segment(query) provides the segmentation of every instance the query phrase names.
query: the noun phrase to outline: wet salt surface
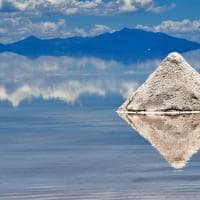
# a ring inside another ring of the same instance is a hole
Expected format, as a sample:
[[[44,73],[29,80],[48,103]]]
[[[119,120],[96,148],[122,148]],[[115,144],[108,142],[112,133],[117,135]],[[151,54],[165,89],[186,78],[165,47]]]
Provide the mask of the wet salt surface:
[[[20,55],[9,53],[1,53],[0,58],[0,173],[0,200],[60,200],[64,199],[75,200],[128,200],[143,200],[147,199],[156,200],[170,199],[181,200],[192,200],[199,199],[200,193],[200,177],[199,173],[200,161],[199,152],[193,155],[184,168],[176,170],[167,162],[153,144],[147,141],[142,137],[146,135],[148,140],[149,131],[143,128],[149,127],[150,132],[156,128],[158,134],[165,135],[168,127],[156,126],[155,121],[142,119],[143,125],[138,124],[137,129],[143,132],[139,134],[114,112],[117,108],[132,91],[141,84],[160,62],[160,58],[143,62],[135,63],[129,65],[97,58],[83,58],[42,56],[37,58],[28,58]],[[176,123],[169,126],[169,131],[176,127],[179,137],[190,130],[194,130],[194,136],[198,139],[198,134],[195,129],[199,121],[195,118],[193,125],[181,130]],[[194,51],[183,54],[191,65],[199,69],[199,59],[200,51]],[[161,125],[163,120],[160,120]]]
[[[42,105],[41,104],[26,104],[18,108],[13,108],[8,105],[1,105],[0,120],[0,199],[41,199],[45,200],[62,199],[86,199],[137,199],[199,199],[200,193],[200,177],[199,172],[200,160],[199,153],[195,154],[190,161],[183,169],[179,170],[173,169],[154,147],[126,124],[117,114],[114,107],[102,107],[72,108],[65,106],[61,106],[54,104],[54,106]]]

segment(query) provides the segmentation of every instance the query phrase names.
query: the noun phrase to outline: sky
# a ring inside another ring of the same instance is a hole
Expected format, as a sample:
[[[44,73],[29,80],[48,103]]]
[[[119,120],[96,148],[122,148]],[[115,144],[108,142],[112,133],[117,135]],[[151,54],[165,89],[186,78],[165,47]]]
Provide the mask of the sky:
[[[199,15],[200,5],[200,0],[115,0],[117,1],[109,0],[27,0],[0,0],[0,43],[9,43],[20,40],[29,36],[34,35],[40,38],[65,38],[75,36],[94,36],[106,32],[111,32],[119,30],[125,27],[132,28],[140,28],[148,31],[163,32],[175,36],[195,41],[200,42],[200,19]]]

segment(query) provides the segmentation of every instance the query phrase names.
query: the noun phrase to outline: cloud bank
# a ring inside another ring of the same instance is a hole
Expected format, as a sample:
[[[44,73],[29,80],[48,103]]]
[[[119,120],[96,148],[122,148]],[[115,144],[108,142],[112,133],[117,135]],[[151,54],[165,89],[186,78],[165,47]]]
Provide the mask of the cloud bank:
[[[158,13],[163,12],[174,7],[175,4],[167,5],[163,5],[157,4],[155,0],[115,0],[117,1],[109,0],[0,0],[0,43],[8,43],[20,40],[28,36],[33,35],[42,38],[48,38],[59,37],[57,38],[76,36],[92,36],[100,34],[106,32],[110,32],[114,31],[114,29],[103,24],[96,23],[91,27],[84,28],[80,27],[71,28],[67,20],[70,16],[81,15],[94,16],[99,16],[112,15],[131,12],[145,12]]]
[[[153,26],[137,25],[136,28],[145,29],[143,30],[158,32],[162,32],[187,39],[195,41],[200,42],[200,20],[193,20],[185,19],[181,21],[174,21],[170,20],[164,21],[157,25]]]
[[[66,20],[64,19],[60,19],[52,21],[37,21],[33,22],[31,19],[23,17],[4,17],[0,22],[0,42],[3,43],[11,43],[25,38],[31,35],[34,35],[40,38],[46,39],[51,38],[59,37],[60,38],[65,38],[75,36],[82,36],[84,37],[89,36],[93,36],[101,34],[107,32],[112,32],[115,30],[105,25],[99,24],[95,24],[93,27],[85,29],[83,28],[69,28],[69,27]]]
[[[162,12],[166,10],[168,6],[157,5],[154,0],[118,0],[114,1],[110,0],[0,0],[0,11],[3,12],[36,12],[43,15],[51,13],[59,13],[65,15],[81,14],[98,15],[107,15],[126,12],[134,12],[140,10],[144,10],[148,12]],[[173,6],[169,5],[169,9]]]

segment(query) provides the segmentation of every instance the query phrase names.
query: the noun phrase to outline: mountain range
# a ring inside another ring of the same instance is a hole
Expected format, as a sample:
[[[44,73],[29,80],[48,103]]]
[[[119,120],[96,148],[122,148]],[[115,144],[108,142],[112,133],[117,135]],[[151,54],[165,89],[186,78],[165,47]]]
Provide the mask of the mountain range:
[[[5,45],[0,44],[0,52],[12,52],[23,55],[31,57],[36,57],[44,55],[55,56],[61,56],[65,55],[72,56],[93,56],[102,58],[107,59],[114,59],[120,61],[126,62],[133,61],[137,61],[146,59],[162,57],[169,53],[169,52],[176,51],[180,53],[186,52],[191,50],[200,49],[200,44],[196,42],[189,41],[184,39],[174,37],[163,33],[157,32],[150,32],[138,29],[131,29],[125,28],[121,30],[111,33],[106,33],[93,37],[73,37],[64,39],[60,38],[46,39],[40,39],[34,36],[31,36],[17,42]]]

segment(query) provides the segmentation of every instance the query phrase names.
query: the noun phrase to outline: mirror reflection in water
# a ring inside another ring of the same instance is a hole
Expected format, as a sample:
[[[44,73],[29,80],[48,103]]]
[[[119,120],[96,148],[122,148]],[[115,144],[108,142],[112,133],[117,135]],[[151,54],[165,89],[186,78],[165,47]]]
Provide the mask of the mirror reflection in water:
[[[125,114],[121,113],[120,116],[134,129],[154,147],[158,150],[158,151],[169,163],[173,167],[177,169],[183,168],[190,159],[194,153],[198,151],[200,147],[200,114],[192,114],[170,115],[147,115]]]

